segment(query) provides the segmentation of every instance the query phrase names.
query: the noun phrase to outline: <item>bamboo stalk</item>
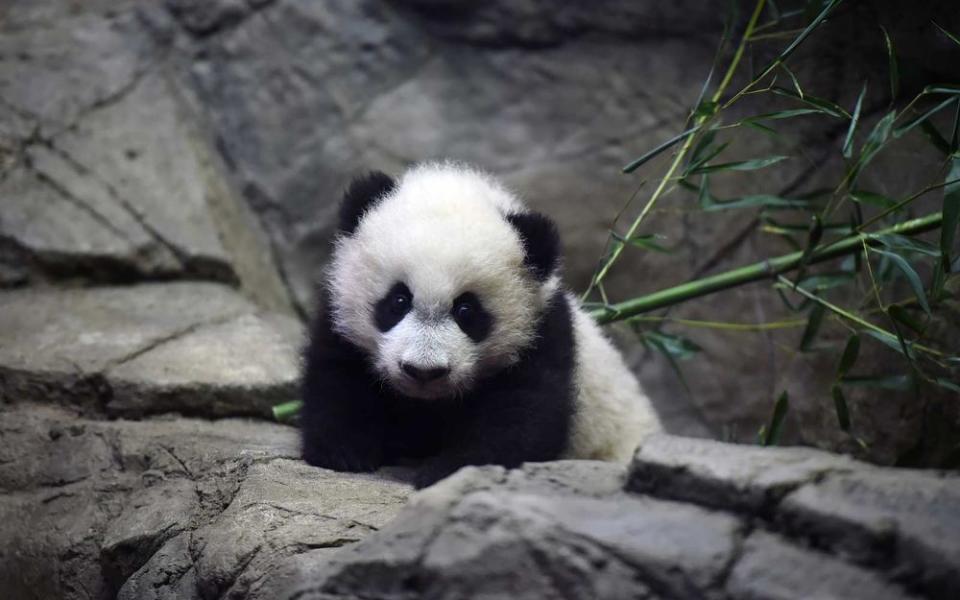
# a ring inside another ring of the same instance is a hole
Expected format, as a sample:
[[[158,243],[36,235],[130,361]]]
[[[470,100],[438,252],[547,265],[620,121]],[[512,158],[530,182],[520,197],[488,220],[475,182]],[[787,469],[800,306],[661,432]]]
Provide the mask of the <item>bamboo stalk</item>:
[[[817,246],[806,260],[803,259],[803,250],[765,260],[716,275],[710,276],[591,311],[591,315],[598,323],[603,324],[624,320],[637,315],[676,304],[723,290],[776,276],[799,267],[821,262],[860,251],[863,244],[873,245],[877,243],[872,236],[887,234],[914,235],[936,229],[942,225],[942,213],[938,212],[923,217],[903,222],[889,228],[870,233],[863,233]]]
[[[281,422],[287,421],[298,415],[303,405],[302,401],[298,400],[294,400],[273,406],[272,409],[273,415],[275,420]]]
[[[625,234],[624,239],[631,239],[637,232],[641,224],[665,191],[674,174],[681,164],[692,146],[697,131],[712,115],[703,114],[695,118],[691,134],[687,136],[670,165],[640,213],[634,220]],[[716,103],[720,99],[732,80],[734,74],[743,56],[745,48],[764,8],[766,0],[758,0],[741,39],[722,80],[711,97],[711,102]],[[605,262],[593,279],[584,296],[585,299],[593,289],[601,284],[613,265],[618,259],[624,248],[625,243],[614,247],[609,258]]]

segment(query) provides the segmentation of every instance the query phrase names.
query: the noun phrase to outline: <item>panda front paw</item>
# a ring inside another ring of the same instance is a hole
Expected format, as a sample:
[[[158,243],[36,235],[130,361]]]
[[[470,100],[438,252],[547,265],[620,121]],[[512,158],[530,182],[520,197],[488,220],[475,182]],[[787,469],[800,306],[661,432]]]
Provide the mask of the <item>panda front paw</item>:
[[[383,463],[382,451],[375,444],[321,444],[304,442],[303,457],[309,465],[344,472],[369,472],[378,469]]]

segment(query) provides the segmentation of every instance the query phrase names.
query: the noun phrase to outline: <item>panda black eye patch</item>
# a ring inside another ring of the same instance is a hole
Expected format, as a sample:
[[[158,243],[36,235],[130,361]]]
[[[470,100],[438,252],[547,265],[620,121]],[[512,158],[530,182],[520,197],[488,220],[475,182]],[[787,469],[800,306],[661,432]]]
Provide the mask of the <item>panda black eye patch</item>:
[[[478,297],[473,292],[466,292],[457,297],[453,303],[451,314],[462,331],[475,342],[480,342],[488,336],[492,328],[493,318],[483,307]]]
[[[376,304],[374,308],[374,318],[375,324],[380,331],[385,333],[398,324],[411,309],[413,296],[408,287],[403,282],[397,282],[390,289]]]

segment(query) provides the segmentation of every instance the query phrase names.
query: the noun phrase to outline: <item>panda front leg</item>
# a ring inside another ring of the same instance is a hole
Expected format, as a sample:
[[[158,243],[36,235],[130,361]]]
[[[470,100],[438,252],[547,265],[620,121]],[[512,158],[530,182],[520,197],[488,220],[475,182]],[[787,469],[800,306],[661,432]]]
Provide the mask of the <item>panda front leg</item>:
[[[301,414],[302,454],[305,461],[314,466],[340,471],[374,471],[384,463],[384,449],[385,416],[382,401],[370,391],[369,378],[364,371],[342,361],[317,359],[309,361],[304,377],[303,399],[304,405]]]
[[[497,465],[513,469],[525,462],[557,460],[565,449],[570,428],[570,403],[563,401],[563,391],[549,387],[537,389],[520,389],[491,392],[476,398],[448,424],[444,437],[444,447],[440,454],[424,462],[416,472],[414,484],[417,489],[429,486],[468,465]]]

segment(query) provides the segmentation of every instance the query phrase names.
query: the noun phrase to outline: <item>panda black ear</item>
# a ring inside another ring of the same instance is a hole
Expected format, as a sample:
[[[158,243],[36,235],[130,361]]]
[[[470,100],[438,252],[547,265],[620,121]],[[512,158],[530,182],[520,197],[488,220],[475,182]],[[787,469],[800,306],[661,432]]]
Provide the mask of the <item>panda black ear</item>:
[[[375,205],[382,198],[395,188],[395,182],[391,177],[380,171],[371,171],[366,175],[354,178],[348,187],[342,200],[339,213],[339,230],[348,235],[353,233],[357,227],[364,213]]]
[[[545,281],[559,265],[560,257],[560,244],[558,231],[552,220],[539,213],[515,213],[507,216],[507,220],[518,232],[524,247],[525,255],[525,263],[539,281]]]

